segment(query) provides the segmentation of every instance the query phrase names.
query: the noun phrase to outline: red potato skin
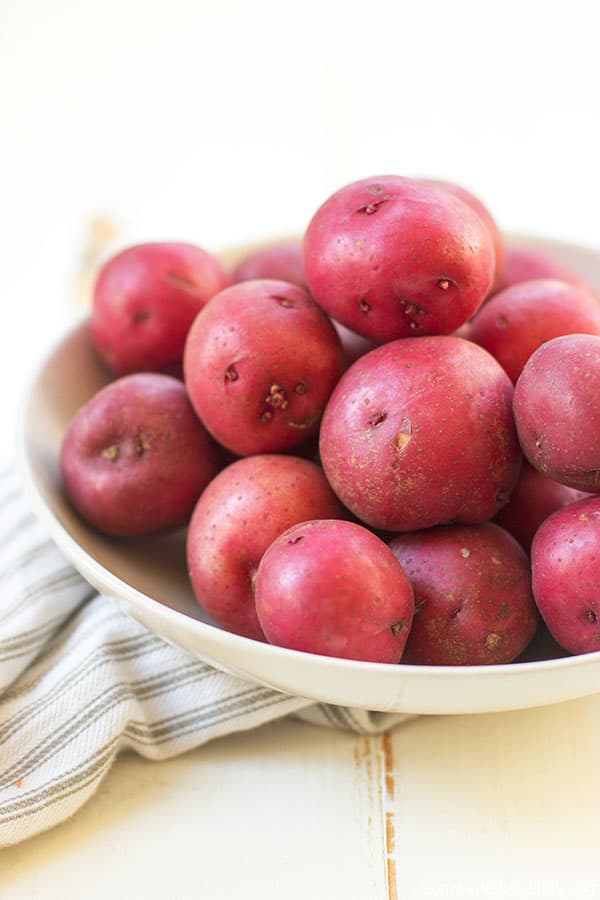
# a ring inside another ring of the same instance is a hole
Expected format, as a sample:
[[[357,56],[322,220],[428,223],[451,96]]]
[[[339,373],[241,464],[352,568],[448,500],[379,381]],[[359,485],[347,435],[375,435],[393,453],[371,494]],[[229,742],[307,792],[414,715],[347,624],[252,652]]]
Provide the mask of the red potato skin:
[[[327,313],[353,331],[377,343],[418,335],[451,333],[473,315],[482,303],[492,284],[494,269],[494,250],[488,230],[478,215],[461,200],[441,188],[398,176],[378,176],[347,185],[329,198],[312,218],[304,238],[304,269],[310,293]]]
[[[600,597],[598,589],[600,582],[600,498],[595,497],[582,500],[556,512],[541,525],[533,540],[532,551],[532,580],[535,599],[544,621],[555,640],[570,653],[577,654],[600,651]]]
[[[298,241],[271,245],[251,253],[236,266],[232,273],[232,283],[258,279],[272,279],[289,282],[306,289],[306,281],[304,273],[302,244]],[[373,343],[332,319],[333,325],[339,337],[345,356],[347,366],[351,365],[356,359],[374,347]]]
[[[441,527],[418,533],[399,535],[389,545],[411,581],[415,596],[415,615],[402,662],[425,665],[484,665],[510,663],[525,649],[535,634],[539,620],[531,589],[529,563],[525,552],[508,533],[494,524],[488,523],[482,525]]]
[[[232,273],[232,283],[265,278],[289,282],[303,288],[306,286],[303,264],[302,244],[298,241],[292,242],[276,243],[254,251],[246,256],[237,264]]]
[[[448,191],[468,205],[481,219],[487,228],[493,243],[495,261],[493,282],[491,292],[498,289],[503,275],[506,253],[503,236],[490,211],[478,197],[464,187],[455,183],[442,180],[425,179],[424,182]]]
[[[501,280],[495,290],[500,291],[519,283],[531,280],[544,279],[556,279],[573,285],[594,294],[593,288],[579,275],[561,264],[544,251],[523,247],[511,246],[506,249],[505,262]]]
[[[551,479],[578,490],[600,494],[600,337],[589,335],[568,335],[546,342],[532,355],[524,367],[515,387],[514,412],[520,442],[525,456],[536,469]]]
[[[189,333],[184,356],[184,376],[190,399],[198,415],[219,443],[240,456],[287,450],[304,441],[318,430],[319,421],[328,399],[344,368],[344,359],[340,342],[330,321],[304,290],[290,283],[271,280],[258,280],[235,285],[222,292],[199,314]]]
[[[321,469],[313,463],[301,458],[273,454],[249,457],[233,463],[216,476],[203,493],[194,511],[188,531],[187,556],[190,578],[198,602],[218,624],[230,631],[253,639],[265,640],[257,617],[254,600],[254,581],[260,560],[271,543],[290,526],[310,519],[343,517],[345,512],[329,486]]]
[[[496,516],[494,521],[508,532],[529,552],[534,535],[542,523],[554,512],[587,496],[585,493],[558,483],[543,475],[524,461],[517,484],[512,493],[508,502]]]
[[[137,536],[175,529],[187,523],[198,497],[217,470],[218,454],[216,446],[194,413],[182,383],[171,376],[151,373],[140,373],[121,378],[102,389],[75,415],[62,442],[60,462],[64,485],[71,502],[83,517],[98,530],[114,536]]]
[[[414,604],[412,587],[396,558],[386,545],[367,529],[350,521],[307,521],[287,530],[269,548],[260,562],[256,583],[256,609],[264,632],[269,642],[295,650],[348,659],[387,663],[399,663],[413,618]]]
[[[497,294],[485,304],[471,324],[470,339],[481,346],[493,355],[515,384],[528,358],[543,343],[557,337],[574,333],[600,335],[600,306],[590,293],[561,281],[550,279],[539,279],[516,284]]]
[[[340,380],[325,411],[320,432],[320,454],[325,473],[336,494],[357,517],[374,528],[390,531],[410,531],[452,521],[476,523],[492,518],[507,500],[518,476],[521,460],[511,409],[513,389],[507,376],[490,354],[473,344],[451,335],[400,340],[378,348],[357,361]]]
[[[218,259],[202,249],[191,244],[154,242],[129,247],[110,259],[100,270],[94,290],[91,330],[94,343],[99,353],[111,370],[119,376],[143,370],[179,374],[186,336],[195,317],[208,301],[231,282]]]

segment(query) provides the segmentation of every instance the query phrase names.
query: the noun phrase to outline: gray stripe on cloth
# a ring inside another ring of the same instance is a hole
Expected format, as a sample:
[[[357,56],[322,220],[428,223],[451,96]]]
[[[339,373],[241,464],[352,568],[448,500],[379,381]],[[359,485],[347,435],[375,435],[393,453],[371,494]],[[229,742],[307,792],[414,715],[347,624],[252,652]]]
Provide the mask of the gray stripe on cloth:
[[[98,749],[77,767],[64,773],[60,778],[46,784],[24,795],[20,795],[18,800],[0,805],[0,822],[7,822],[17,817],[28,814],[28,807],[33,807],[32,812],[38,813],[49,806],[58,802],[65,797],[82,790],[92,781],[97,780],[107,771],[115,757],[118,747],[119,739],[115,738],[106,745]]]
[[[326,704],[320,703],[317,708],[322,712],[324,719],[331,724],[335,728],[339,727],[339,721],[334,717],[333,712],[333,708]]]
[[[157,635],[144,629],[140,624],[127,618],[118,607],[111,603],[108,607],[109,615],[106,614],[106,602],[92,590],[65,618],[63,626],[36,656],[35,661],[21,677],[17,684],[12,685],[2,696],[2,700],[9,700],[29,692],[47,677],[53,663],[59,661],[62,669],[69,660],[81,657],[81,646],[88,637],[112,622],[126,624],[130,628],[135,627],[137,635],[143,635],[157,646],[163,647],[165,641]],[[114,641],[110,640],[106,644],[118,643],[129,640],[129,637]],[[77,641],[73,640],[77,631]]]
[[[180,686],[182,681],[181,675],[182,671],[191,670],[186,672],[188,680],[193,680],[198,671],[199,664],[191,662],[168,673],[149,677],[138,682],[111,684],[92,699],[85,709],[79,711],[66,722],[49,732],[44,739],[32,747],[24,757],[0,775],[0,790],[15,780],[28,774],[35,768],[41,767],[48,759],[73,741],[118,705],[130,700],[141,701],[165,692],[175,685]],[[203,671],[204,678],[208,674]]]
[[[41,636],[45,637],[51,632],[56,630],[57,626],[61,624],[64,617],[59,614],[49,619],[41,625],[23,631],[13,637],[0,640],[0,663],[4,655],[4,650],[8,653],[12,650],[19,649],[38,642]]]
[[[82,790],[94,780],[100,780],[105,771],[110,765],[119,748],[120,736],[117,736],[87,758],[81,761],[79,765],[64,772],[60,778],[55,778],[19,796],[18,800],[0,803],[0,822],[8,822],[15,818],[14,813],[17,809],[19,815],[27,815],[30,807],[36,813],[74,793]],[[250,712],[257,712],[275,704],[289,702],[289,696],[277,694],[267,689],[258,688],[243,692],[239,697],[232,697],[229,702],[212,704],[198,720],[205,726],[238,719],[241,715]],[[196,730],[197,726],[180,728],[173,732],[171,739]],[[158,741],[151,744],[165,742],[168,738],[164,736]]]
[[[0,746],[4,743],[20,728],[26,726],[31,719],[47,709],[49,705],[61,701],[67,692],[76,688],[80,682],[101,667],[115,661],[132,660],[155,650],[162,645],[161,639],[156,636],[148,634],[142,634],[98,647],[91,656],[84,659],[74,669],[70,671],[42,697],[20,709],[18,714],[10,717],[0,728]],[[15,692],[0,701],[0,711],[4,702],[19,695]],[[75,649],[73,656],[78,655]]]
[[[332,724],[336,727],[346,730],[348,729],[348,724],[341,711],[338,707],[325,704],[321,704],[327,718],[332,722]]]
[[[29,512],[14,524],[11,527],[6,533],[2,533],[1,538],[3,546],[3,549],[15,538],[20,536],[29,529],[32,525],[37,524],[37,520],[33,513]]]
[[[66,587],[74,586],[82,583],[81,576],[71,567],[66,567],[42,578],[33,585],[23,589],[15,594],[15,604],[8,608],[0,620],[0,625],[4,632],[6,621],[16,614],[22,614],[27,607],[41,599],[45,601],[50,597]],[[87,585],[87,594],[95,594]],[[26,631],[19,631],[17,636],[22,636]],[[5,642],[0,641],[0,645]]]
[[[243,693],[227,702],[220,700],[218,704],[208,704],[189,711],[181,715],[181,721],[170,726],[166,726],[161,722],[146,724],[142,723],[130,722],[124,732],[134,740],[143,743],[160,744],[188,731],[195,730],[200,726],[206,726],[237,718],[241,712],[246,712],[250,709],[259,710],[271,705],[283,702],[289,699],[288,695],[278,694],[266,688],[258,688],[247,692],[247,697]]]
[[[335,708],[341,713],[346,722],[346,726],[348,730],[362,734],[366,733],[362,725],[358,720],[350,708],[342,707]]]
[[[37,561],[43,556],[51,550],[55,550],[55,546],[51,540],[45,540],[26,551],[22,555],[15,558],[12,562],[11,566],[0,572],[0,584],[24,569],[28,566]]]

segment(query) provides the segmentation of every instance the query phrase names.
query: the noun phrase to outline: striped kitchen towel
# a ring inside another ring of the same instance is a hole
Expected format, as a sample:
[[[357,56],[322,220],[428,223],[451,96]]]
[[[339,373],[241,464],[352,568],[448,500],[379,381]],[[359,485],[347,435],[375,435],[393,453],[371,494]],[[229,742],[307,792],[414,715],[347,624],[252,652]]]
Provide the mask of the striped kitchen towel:
[[[72,815],[93,793],[121,749],[128,748],[156,761],[168,758],[211,740],[292,714],[312,722],[368,734],[381,732],[407,717],[318,704],[237,679],[218,670],[171,645],[128,616],[109,597],[97,594],[65,559],[26,505],[16,473],[10,466],[0,473],[0,846],[12,844],[44,830]]]

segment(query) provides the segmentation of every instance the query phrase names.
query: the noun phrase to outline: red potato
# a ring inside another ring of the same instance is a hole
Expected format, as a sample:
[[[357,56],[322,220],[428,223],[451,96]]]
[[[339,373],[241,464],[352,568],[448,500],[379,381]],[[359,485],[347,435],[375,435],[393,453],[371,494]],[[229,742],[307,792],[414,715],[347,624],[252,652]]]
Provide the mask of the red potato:
[[[217,470],[218,457],[216,446],[194,413],[182,383],[168,375],[141,373],[122,377],[99,391],[74,417],[63,440],[60,461],[66,493],[79,513],[98,530],[117,536],[136,536],[174,529],[186,524],[200,494]]]
[[[520,443],[529,462],[544,475],[570,487],[587,492],[600,493],[600,337],[589,335],[568,335],[546,342],[529,358],[517,382],[514,398],[514,412]]]
[[[345,512],[329,486],[321,469],[312,462],[292,456],[258,455],[237,461],[218,474],[203,493],[194,511],[188,531],[187,546],[188,567],[193,588],[199,603],[219,625],[235,633],[259,640],[265,639],[256,614],[254,599],[254,583],[259,562],[269,546],[281,533],[294,524],[310,519],[343,517]]]
[[[91,323],[92,335],[96,348],[111,370],[119,375],[140,371],[157,371],[179,375],[186,336],[195,317],[208,301],[231,282],[217,258],[198,247],[183,243],[147,243],[128,248],[110,259],[101,269],[95,285]]]
[[[471,324],[470,339],[490,352],[500,363],[511,379],[515,383],[531,354],[544,342],[563,335],[576,333],[600,335],[600,305],[590,293],[565,282],[553,279],[539,279],[516,284],[498,293],[486,303]]]
[[[589,495],[558,483],[543,475],[524,461],[517,484],[512,493],[508,502],[495,517],[495,522],[506,530],[528,551],[535,533],[542,523],[554,512]]]
[[[547,253],[543,251],[531,248],[511,246],[507,248],[504,268],[501,280],[496,289],[498,291],[503,290],[511,286],[525,281],[550,278],[557,279],[588,291],[594,293],[593,289],[583,278],[560,263]]]
[[[325,202],[311,220],[304,238],[304,266],[308,287],[315,300],[332,316],[347,327],[377,343],[415,335],[450,333],[470,318],[480,306],[491,287],[494,271],[494,249],[488,230],[478,215],[465,203],[445,190],[417,181],[397,176],[382,176],[363,180],[343,187]]]
[[[344,360],[341,345],[331,322],[305,291],[291,284],[270,279],[239,283],[223,291],[199,314],[189,333],[184,356],[185,381],[192,404],[208,429],[221,444],[238,455],[284,451],[298,444],[317,431],[324,407],[343,370]]]
[[[392,531],[410,531],[452,521],[479,523],[492,517],[507,500],[518,476],[521,460],[511,409],[513,389],[508,377],[487,351],[452,335],[401,340],[387,344],[360,358],[341,379],[326,408],[320,432],[320,454],[325,473],[336,494],[357,517],[374,528]]]
[[[493,243],[495,259],[494,276],[491,291],[497,290],[502,280],[506,254],[503,237],[490,211],[478,197],[460,185],[443,180],[424,179],[424,182],[448,191],[464,202],[476,212],[484,223],[488,230]]]
[[[600,580],[600,498],[594,497],[582,500],[554,513],[540,527],[533,541],[532,558],[533,591],[537,605],[552,636],[566,650],[575,654],[600,651],[600,598],[598,587]]]
[[[346,521],[306,521],[287,530],[269,548],[260,562],[256,582],[256,610],[265,635],[271,643],[296,650],[349,659],[388,663],[399,663],[411,625],[414,608],[413,592],[410,583],[394,555],[381,540],[362,526]]]
[[[275,243],[252,252],[245,257],[237,264],[232,273],[232,283],[265,278],[289,282],[302,287],[306,287],[303,265],[303,257],[301,241],[291,241],[283,243]]]
[[[243,281],[268,278],[292,283],[304,288],[306,287],[303,264],[303,254],[301,241],[273,244],[253,252],[243,259],[233,270],[232,279],[234,283]],[[356,359],[374,347],[372,343],[334,320],[331,321],[339,337],[346,359],[347,365],[351,365]]]
[[[529,563],[525,552],[507,532],[493,524],[487,523],[482,525],[437,527],[427,531],[401,535],[393,539],[389,546],[411,581],[415,596],[415,615],[403,658],[404,662],[426,665],[484,665],[510,663],[526,648],[535,634],[539,620],[531,589]]]

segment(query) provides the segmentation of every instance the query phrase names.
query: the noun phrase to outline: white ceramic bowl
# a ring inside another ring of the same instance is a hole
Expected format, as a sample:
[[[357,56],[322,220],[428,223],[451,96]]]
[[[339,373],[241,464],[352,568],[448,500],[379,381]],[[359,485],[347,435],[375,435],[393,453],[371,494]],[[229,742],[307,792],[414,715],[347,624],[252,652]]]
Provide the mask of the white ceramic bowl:
[[[433,667],[366,663],[331,658],[282,649],[231,634],[214,625],[195,602],[186,574],[184,533],[127,542],[102,536],[86,525],[71,508],[62,491],[58,465],[59,445],[70,418],[108,379],[91,346],[85,321],[68,334],[40,367],[26,398],[19,428],[19,453],[25,484],[33,506],[68,559],[98,590],[109,594],[131,615],[164,638],[219,668],[252,681],[314,700],[375,710],[435,714],[492,712],[549,704],[600,692],[600,652],[580,656],[546,659],[542,657],[562,652],[542,639],[533,650],[534,661],[484,667]],[[600,253],[579,247],[519,237],[518,243],[545,249],[600,288]]]

